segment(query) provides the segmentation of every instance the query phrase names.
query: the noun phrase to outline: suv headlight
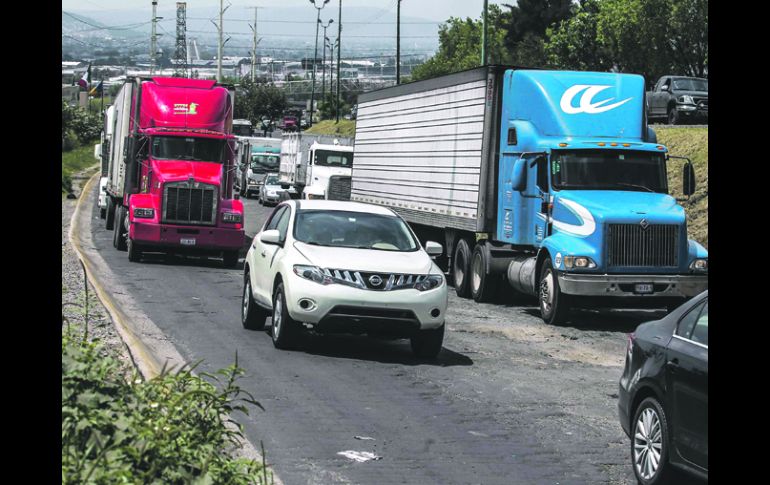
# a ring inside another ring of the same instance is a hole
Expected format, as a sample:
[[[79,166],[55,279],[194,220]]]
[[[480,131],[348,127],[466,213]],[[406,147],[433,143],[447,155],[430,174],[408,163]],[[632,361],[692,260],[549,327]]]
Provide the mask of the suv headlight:
[[[295,274],[301,277],[315,282],[324,285],[332,284],[333,282],[332,278],[324,274],[322,270],[316,266],[306,265],[294,265],[293,270]]]
[[[685,104],[695,104],[692,96],[688,95],[683,95],[678,98],[678,102]]]
[[[692,261],[690,265],[690,270],[697,272],[708,272],[708,258],[699,258]]]
[[[420,291],[426,291],[437,288],[443,284],[444,279],[442,275],[428,275],[423,279],[419,282],[414,285],[414,288]]]
[[[153,218],[154,216],[154,209],[152,208],[134,208],[134,217],[137,218]]]
[[[582,256],[564,256],[564,264],[566,269],[591,269],[596,267],[596,264],[591,258]]]

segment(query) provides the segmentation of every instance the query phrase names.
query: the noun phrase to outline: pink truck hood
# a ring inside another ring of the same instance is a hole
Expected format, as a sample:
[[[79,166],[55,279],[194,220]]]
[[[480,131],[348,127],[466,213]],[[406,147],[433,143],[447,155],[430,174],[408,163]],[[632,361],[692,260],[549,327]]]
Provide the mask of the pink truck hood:
[[[188,180],[191,178],[198,182],[220,186],[222,175],[223,164],[218,163],[181,160],[159,160],[151,159],[151,168],[156,178],[162,183]]]

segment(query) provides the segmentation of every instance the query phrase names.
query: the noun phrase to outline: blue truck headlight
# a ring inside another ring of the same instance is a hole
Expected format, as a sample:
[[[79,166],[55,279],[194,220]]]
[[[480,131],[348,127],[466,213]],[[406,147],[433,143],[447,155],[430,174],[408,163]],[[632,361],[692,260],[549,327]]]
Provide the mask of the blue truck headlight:
[[[154,209],[152,208],[134,208],[134,217],[137,218],[154,218]]]
[[[427,291],[438,287],[442,285],[444,279],[442,275],[429,275],[423,279],[419,282],[414,285],[414,288],[420,291]]]
[[[318,267],[309,265],[294,265],[293,270],[296,275],[323,285],[327,285],[333,283],[332,278],[327,275]]]
[[[588,269],[595,268],[596,264],[591,258],[582,256],[564,256],[564,264],[566,269]]]
[[[228,212],[224,212],[223,215],[223,222],[228,223],[241,223],[242,221],[242,214],[240,213]]]
[[[690,270],[698,272],[708,272],[708,258],[699,258],[692,261],[690,265]]]

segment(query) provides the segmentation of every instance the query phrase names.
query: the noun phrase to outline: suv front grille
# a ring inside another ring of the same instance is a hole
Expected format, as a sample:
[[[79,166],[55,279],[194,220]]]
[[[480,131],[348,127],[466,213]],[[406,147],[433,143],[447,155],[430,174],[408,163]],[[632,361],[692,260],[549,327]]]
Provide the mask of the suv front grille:
[[[163,194],[163,223],[176,223],[196,225],[214,225],[216,221],[217,197],[217,187],[213,185],[187,181],[183,182],[173,182],[165,184]]]
[[[677,263],[679,227],[675,225],[650,225],[644,228],[639,224],[610,224],[608,228],[607,244],[608,262],[608,267],[676,267]]]
[[[401,289],[412,288],[417,283],[427,277],[425,275],[379,273],[365,272],[335,269],[323,269],[323,272],[338,282],[363,289],[386,291]]]

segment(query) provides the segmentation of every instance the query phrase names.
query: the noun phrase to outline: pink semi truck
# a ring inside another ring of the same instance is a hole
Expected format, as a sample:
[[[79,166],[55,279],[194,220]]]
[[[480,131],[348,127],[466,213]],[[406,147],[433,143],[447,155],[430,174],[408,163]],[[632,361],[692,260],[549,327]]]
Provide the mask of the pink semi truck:
[[[113,244],[119,250],[127,250],[130,261],[139,261],[145,252],[159,252],[221,256],[226,267],[236,266],[240,249],[244,243],[243,204],[233,193],[235,137],[232,133],[233,107],[233,90],[212,80],[154,77],[150,79],[128,78],[115,100],[112,134],[106,182],[103,187],[107,195],[106,227],[113,230]]]

